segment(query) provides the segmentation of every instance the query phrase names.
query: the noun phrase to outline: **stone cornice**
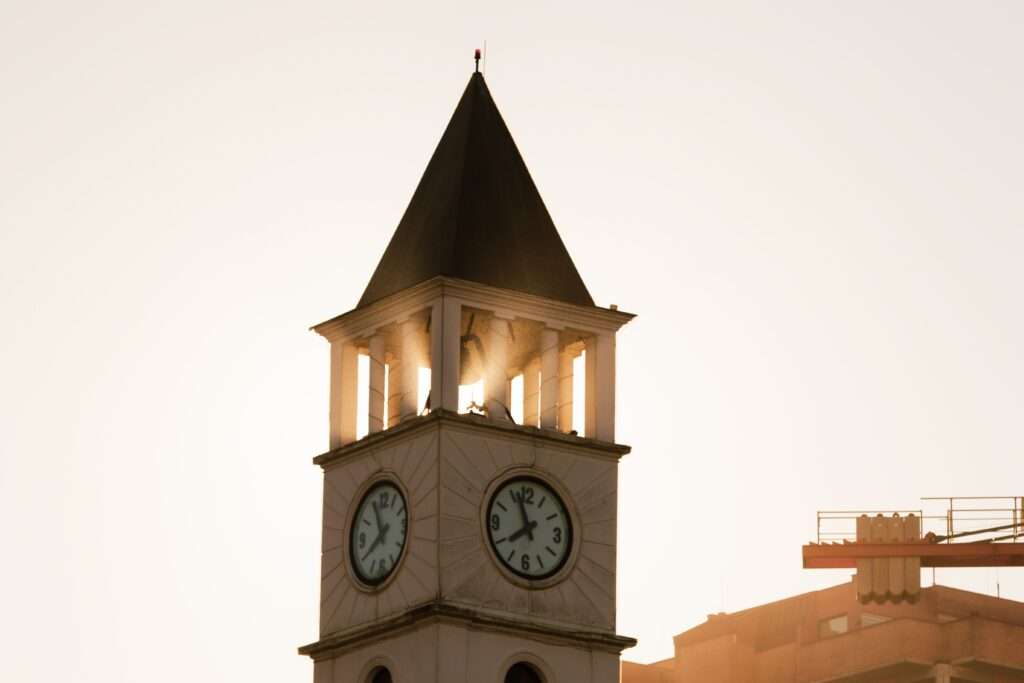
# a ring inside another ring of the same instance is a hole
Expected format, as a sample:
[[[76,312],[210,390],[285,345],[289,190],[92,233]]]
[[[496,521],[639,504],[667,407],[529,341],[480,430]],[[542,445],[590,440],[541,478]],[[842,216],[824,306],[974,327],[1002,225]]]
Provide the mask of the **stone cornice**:
[[[324,468],[399,437],[412,435],[442,425],[474,430],[479,429],[487,430],[515,439],[537,442],[547,445],[581,451],[587,455],[609,459],[617,461],[632,450],[630,446],[570,435],[561,432],[516,424],[504,421],[496,421],[476,414],[460,414],[443,410],[435,410],[426,415],[408,419],[393,427],[364,437],[357,441],[313,457],[313,463]]]
[[[614,332],[636,315],[613,309],[575,305],[538,296],[448,277],[439,276],[360,308],[355,309],[313,326],[312,330],[331,341],[361,338],[386,325],[390,325],[408,317],[411,310],[425,307],[443,296],[461,300],[465,305],[503,312],[518,317],[528,318],[560,328],[569,327],[591,333]]]
[[[364,642],[435,623],[452,623],[464,626],[470,629],[509,634],[551,644],[603,651],[619,655],[623,650],[635,645],[637,641],[633,638],[602,631],[587,630],[576,627],[558,626],[481,612],[446,603],[432,602],[412,609],[397,616],[346,632],[328,635],[313,643],[298,648],[299,654],[308,656],[315,660],[332,657]]]

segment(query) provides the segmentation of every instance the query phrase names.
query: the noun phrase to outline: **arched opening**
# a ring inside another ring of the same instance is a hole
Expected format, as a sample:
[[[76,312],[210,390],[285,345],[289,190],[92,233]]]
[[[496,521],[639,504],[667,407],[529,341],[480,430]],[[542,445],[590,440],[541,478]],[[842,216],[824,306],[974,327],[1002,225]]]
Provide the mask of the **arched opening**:
[[[389,670],[385,667],[381,666],[376,668],[372,671],[367,683],[392,683],[393,680]]]
[[[545,683],[536,669],[536,668],[529,664],[524,662],[519,662],[512,666],[505,675],[504,683]]]

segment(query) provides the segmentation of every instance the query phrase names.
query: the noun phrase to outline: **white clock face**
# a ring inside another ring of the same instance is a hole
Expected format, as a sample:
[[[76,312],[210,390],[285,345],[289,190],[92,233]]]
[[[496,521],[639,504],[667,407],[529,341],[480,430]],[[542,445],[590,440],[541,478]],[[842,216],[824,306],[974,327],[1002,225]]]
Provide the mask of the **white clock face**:
[[[375,485],[365,494],[356,511],[350,532],[350,546],[351,562],[357,576],[365,584],[376,585],[384,581],[394,570],[401,557],[407,537],[407,507],[403,495],[393,483],[385,481]]]
[[[547,578],[560,570],[568,558],[572,547],[572,529],[570,517],[563,502],[548,484],[537,478],[524,476],[511,479],[500,485],[491,498],[487,511],[487,530],[493,550],[501,563],[518,576],[533,580]]]

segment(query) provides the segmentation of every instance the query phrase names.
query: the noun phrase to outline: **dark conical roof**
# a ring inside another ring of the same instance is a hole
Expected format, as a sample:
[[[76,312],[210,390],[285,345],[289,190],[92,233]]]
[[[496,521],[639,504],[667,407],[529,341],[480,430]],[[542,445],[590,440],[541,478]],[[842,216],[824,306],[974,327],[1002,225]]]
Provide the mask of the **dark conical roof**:
[[[595,305],[562,241],[480,73],[474,73],[378,266],[360,300],[360,307],[438,275],[453,277],[581,305]]]

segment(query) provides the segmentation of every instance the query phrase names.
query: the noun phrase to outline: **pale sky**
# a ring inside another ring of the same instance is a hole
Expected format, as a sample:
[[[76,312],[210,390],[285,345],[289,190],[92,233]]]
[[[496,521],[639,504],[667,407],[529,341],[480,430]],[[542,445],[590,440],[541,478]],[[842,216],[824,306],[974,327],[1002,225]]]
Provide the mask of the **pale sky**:
[[[1022,495],[1021,412],[1024,402],[1022,159],[1024,4],[1016,2],[565,3],[169,2],[8,2],[0,4],[0,434],[0,681],[39,682],[310,681],[313,666],[294,649],[317,638],[321,473],[309,460],[327,448],[327,344],[306,328],[353,307],[364,288],[472,71],[472,50],[487,41],[486,79],[594,300],[640,314],[619,336],[618,438],[635,449],[621,465],[618,631],[641,642],[624,657],[645,662],[671,655],[671,637],[721,610],[732,611],[846,580],[851,572],[802,570],[799,547],[814,537],[816,509],[918,508],[926,495]],[[1023,600],[1024,570],[938,571],[939,582]]]

